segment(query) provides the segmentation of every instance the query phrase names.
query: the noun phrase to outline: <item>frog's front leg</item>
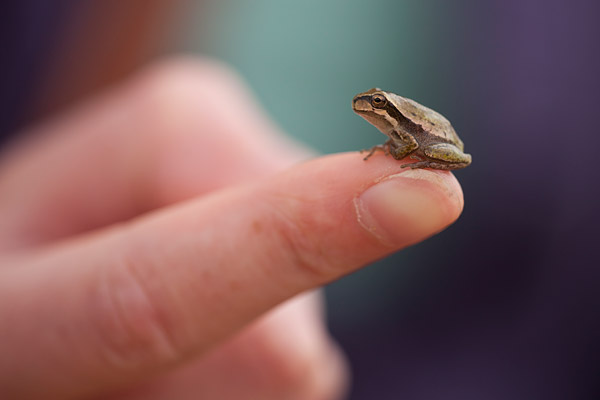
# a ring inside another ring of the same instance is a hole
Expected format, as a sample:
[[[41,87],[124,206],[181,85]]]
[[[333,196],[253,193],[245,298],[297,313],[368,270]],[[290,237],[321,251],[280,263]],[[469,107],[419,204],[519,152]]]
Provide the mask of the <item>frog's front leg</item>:
[[[370,152],[362,159],[365,160],[365,161],[372,156],[375,152],[376,151],[383,151],[385,155],[391,154],[390,153],[390,147],[391,139],[388,139],[384,144],[380,145],[373,146],[371,149],[366,149],[360,150],[360,154],[361,153],[368,151]]]
[[[414,137],[408,134],[394,131],[390,133],[390,138],[382,145],[378,145],[371,148],[369,154],[363,159],[366,160],[377,150],[383,150],[386,155],[390,154],[393,157],[398,160],[402,159],[414,151],[419,147],[418,143]]]
[[[415,138],[411,135],[406,133],[394,131],[391,135],[391,138],[388,142],[390,143],[390,154],[397,160],[403,159],[408,155],[416,150],[419,146],[419,145]]]
[[[455,145],[447,143],[439,143],[425,147],[422,151],[425,155],[431,159],[426,161],[402,165],[402,167],[419,168],[428,168],[443,169],[447,170],[463,168],[467,166],[471,163],[471,155],[464,153]]]

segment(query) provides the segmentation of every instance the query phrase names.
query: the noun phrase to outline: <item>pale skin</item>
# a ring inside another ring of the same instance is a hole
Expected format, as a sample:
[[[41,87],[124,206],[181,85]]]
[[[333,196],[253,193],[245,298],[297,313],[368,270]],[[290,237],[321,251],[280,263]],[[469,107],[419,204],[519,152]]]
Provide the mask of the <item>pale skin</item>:
[[[462,193],[456,180],[448,171],[423,171],[407,176],[398,164],[380,154],[365,164],[359,152],[334,155],[299,163],[310,153],[285,139],[263,115],[236,76],[214,62],[182,59],[170,61],[145,70],[124,84],[28,130],[28,135],[0,154],[0,328],[0,392],[2,398],[87,399],[297,399],[322,400],[343,398],[348,378],[345,360],[324,327],[320,300],[314,289],[438,232],[458,218],[463,206]]]

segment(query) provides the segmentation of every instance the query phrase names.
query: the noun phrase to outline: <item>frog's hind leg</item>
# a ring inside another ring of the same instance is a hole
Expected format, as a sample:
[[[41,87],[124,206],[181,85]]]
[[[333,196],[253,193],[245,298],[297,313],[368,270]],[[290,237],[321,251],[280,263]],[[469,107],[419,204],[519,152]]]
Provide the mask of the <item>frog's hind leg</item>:
[[[447,170],[459,169],[468,166],[471,162],[471,155],[464,153],[457,147],[452,144],[446,143],[438,143],[440,144],[431,145],[424,148],[423,152],[430,160],[407,164],[402,165],[402,167],[409,167],[413,169],[418,168],[429,168]]]

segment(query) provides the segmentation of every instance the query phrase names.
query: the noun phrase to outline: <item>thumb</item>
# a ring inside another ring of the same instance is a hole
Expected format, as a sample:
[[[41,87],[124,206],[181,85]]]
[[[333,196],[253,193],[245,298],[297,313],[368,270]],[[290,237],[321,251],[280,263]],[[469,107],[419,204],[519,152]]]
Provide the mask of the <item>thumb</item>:
[[[270,308],[300,292],[320,286],[390,253],[431,236],[453,222],[462,211],[462,193],[456,179],[448,172],[404,169],[387,157],[374,157],[365,163],[357,152],[325,157],[299,165],[268,180],[229,189],[148,215],[141,219],[56,246],[28,262],[23,268],[6,269],[0,296],[13,302],[0,301],[0,315],[8,316],[12,323],[0,325],[0,385],[22,395],[64,398],[104,390],[139,379],[203,352]],[[17,386],[16,376],[37,385]]]

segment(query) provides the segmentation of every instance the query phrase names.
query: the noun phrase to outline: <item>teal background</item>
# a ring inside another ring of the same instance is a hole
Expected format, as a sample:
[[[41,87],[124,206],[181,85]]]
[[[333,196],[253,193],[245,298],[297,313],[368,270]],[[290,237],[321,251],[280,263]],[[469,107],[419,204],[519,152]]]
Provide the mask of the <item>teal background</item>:
[[[227,0],[203,4],[196,29],[188,35],[191,39],[186,48],[217,57],[234,66],[248,82],[261,102],[275,120],[290,134],[324,153],[357,150],[383,141],[381,134],[351,113],[350,102],[354,94],[376,86],[413,98],[442,112],[452,113],[449,78],[453,66],[449,65],[448,52],[440,41],[449,16],[446,2],[436,1],[323,1],[312,0],[297,2],[269,0],[248,1]]]
[[[460,87],[468,80],[469,69],[461,65],[460,51],[464,39],[450,1],[332,1],[222,0],[203,3],[191,17],[197,21],[186,26],[194,27],[184,35],[189,39],[183,49],[213,56],[230,64],[242,75],[273,119],[289,134],[323,153],[354,151],[382,143],[384,136],[352,112],[350,103],[354,94],[378,86],[416,100],[445,114],[453,123],[468,147],[473,135],[468,126],[474,115],[466,110],[477,105],[473,99],[458,99]],[[452,245],[454,227],[430,240],[392,256],[326,287],[329,321],[333,332],[344,345],[355,338],[358,346],[368,352],[376,333],[372,336],[356,334],[360,330],[386,331],[388,326],[418,310],[448,273],[443,255]],[[384,363],[355,359],[349,354],[353,363],[355,385],[366,387],[364,393],[374,392],[367,387],[379,381],[361,374],[362,367],[394,379],[393,361]],[[399,357],[373,348],[374,357]],[[371,379],[365,386],[360,382]]]

